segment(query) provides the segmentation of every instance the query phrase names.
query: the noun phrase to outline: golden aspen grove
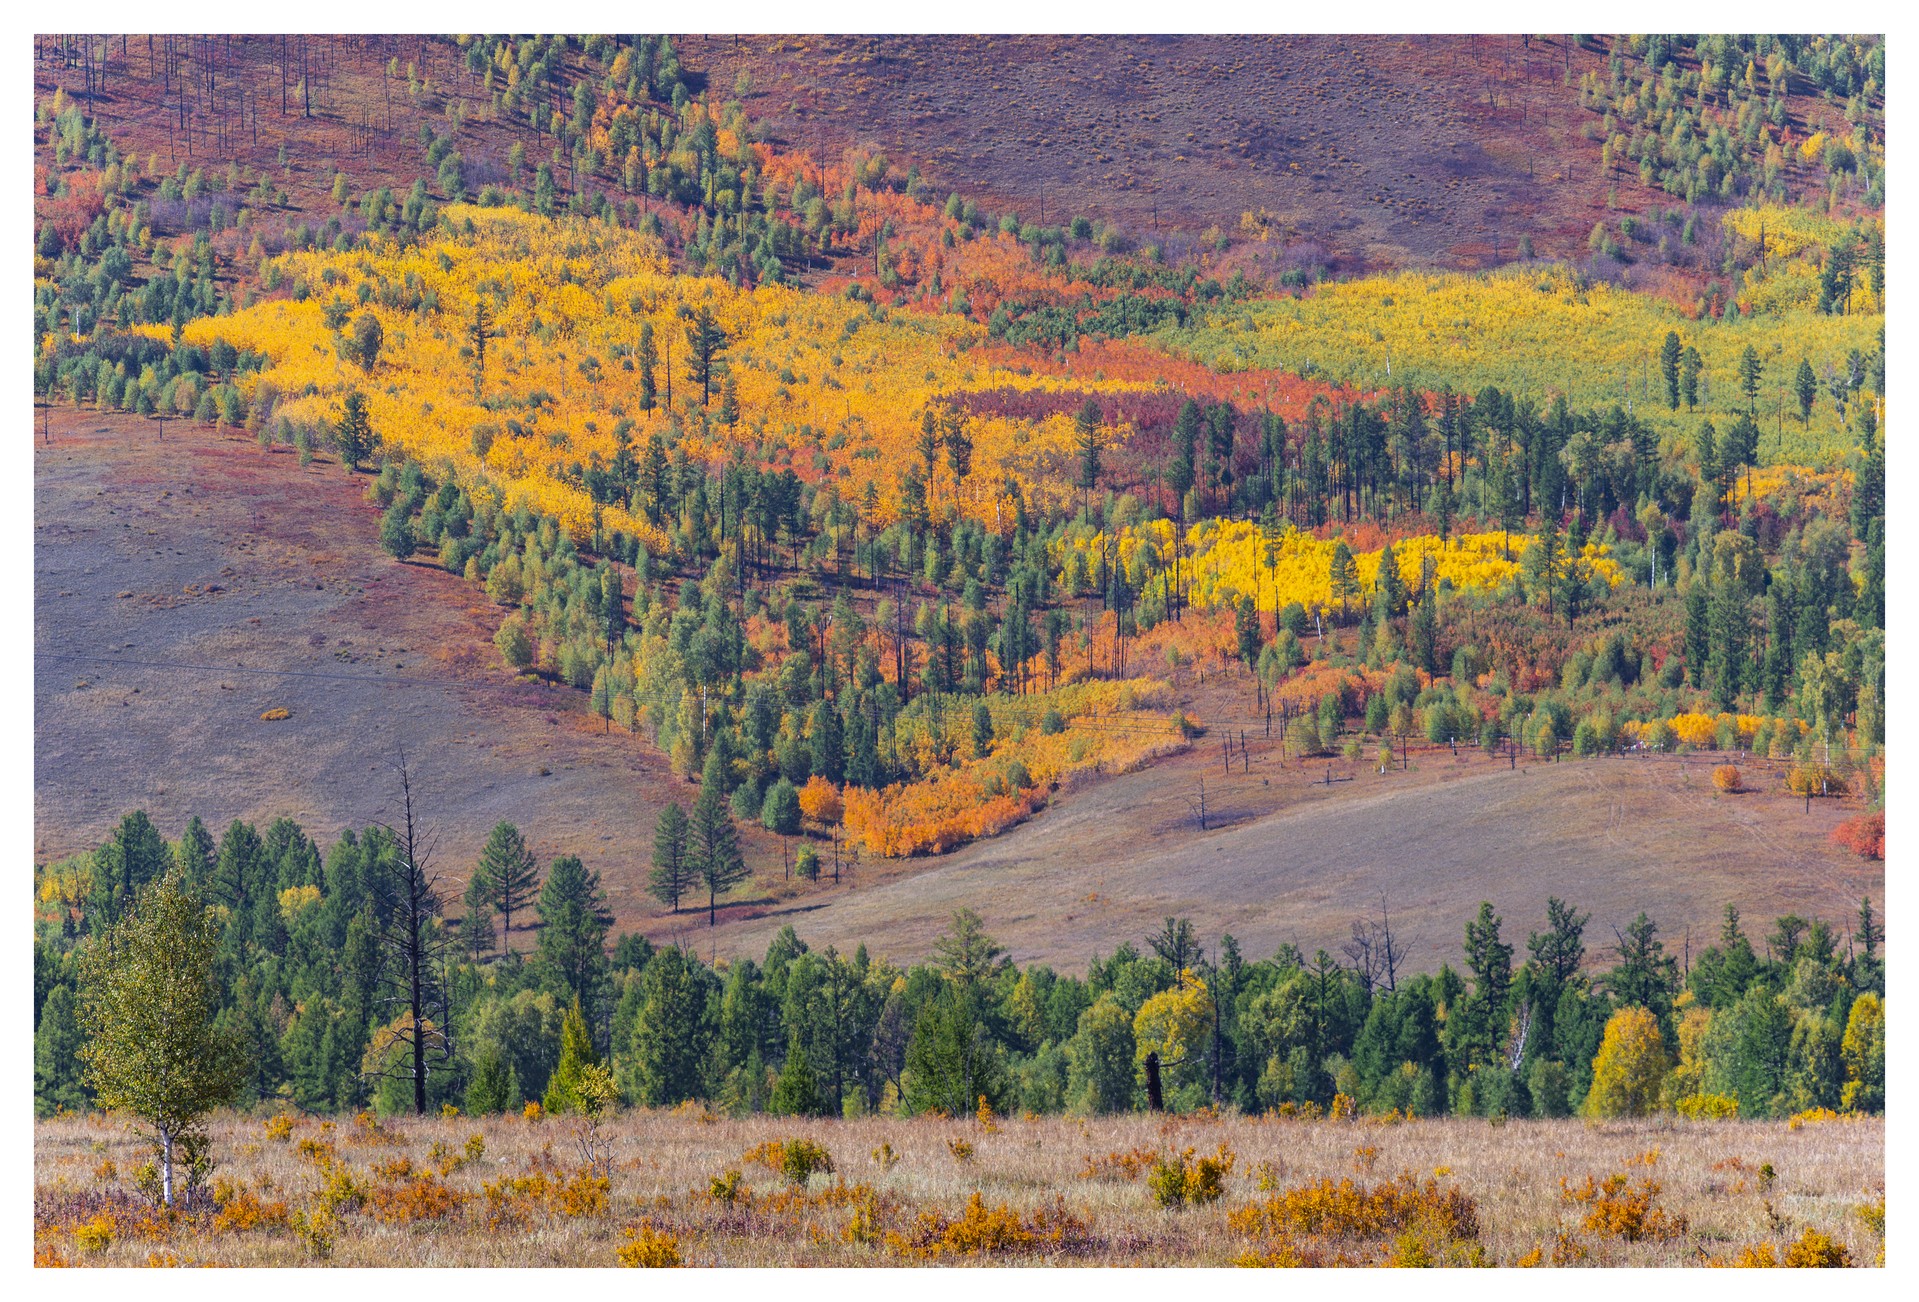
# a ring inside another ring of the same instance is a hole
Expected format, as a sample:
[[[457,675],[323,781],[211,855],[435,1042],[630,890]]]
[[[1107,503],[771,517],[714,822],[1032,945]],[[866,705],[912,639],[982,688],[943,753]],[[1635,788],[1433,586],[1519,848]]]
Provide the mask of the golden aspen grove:
[[[1886,713],[1886,47],[1881,36],[783,37],[466,35],[35,37],[33,220],[36,548],[34,1265],[1884,1265]],[[179,953],[165,1011],[119,980],[114,955]],[[169,1095],[140,1063],[173,1054],[205,1067]]]

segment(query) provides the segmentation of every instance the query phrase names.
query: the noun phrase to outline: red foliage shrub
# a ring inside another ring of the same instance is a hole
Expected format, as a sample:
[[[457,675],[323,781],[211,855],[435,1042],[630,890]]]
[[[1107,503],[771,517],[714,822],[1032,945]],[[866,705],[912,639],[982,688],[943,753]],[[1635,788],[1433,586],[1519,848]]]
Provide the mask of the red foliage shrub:
[[[1829,835],[1832,841],[1866,859],[1883,860],[1885,835],[1883,812],[1876,812],[1846,820],[1835,827]]]

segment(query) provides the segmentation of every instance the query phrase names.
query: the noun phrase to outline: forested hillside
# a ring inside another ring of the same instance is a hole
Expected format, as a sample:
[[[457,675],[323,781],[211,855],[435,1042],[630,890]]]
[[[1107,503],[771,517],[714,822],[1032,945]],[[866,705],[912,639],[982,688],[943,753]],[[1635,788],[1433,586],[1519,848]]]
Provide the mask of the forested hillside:
[[[838,889],[842,855],[907,860],[1002,832],[1097,777],[1147,766],[1210,736],[1260,727],[1282,758],[1389,772],[1409,742],[1600,763],[1624,753],[1713,752],[1718,787],[1845,803],[1844,844],[1883,857],[1885,678],[1884,46],[1869,38],[1554,38],[1562,67],[1531,90],[1581,122],[1609,178],[1581,243],[1515,240],[1496,271],[1378,270],[1260,213],[1177,241],[1105,212],[967,195],[939,162],[784,135],[753,76],[689,67],[668,37],[42,38],[36,43],[33,372],[40,404],[210,426],[362,483],[393,562],[442,568],[495,610],[497,673],[574,688],[603,728],[666,756],[676,781],[664,813],[621,838],[649,848],[656,935],[776,883],[784,898]],[[810,950],[788,933],[761,960],[714,964],[611,923],[594,863],[536,860],[508,821],[477,863],[431,864],[407,828],[168,827],[134,813],[97,853],[36,865],[37,1105],[87,1107],[88,956],[169,874],[213,910],[218,1027],[246,1049],[237,1099],[323,1110],[575,1108],[580,1070],[604,1061],[624,1102],[794,1113],[1128,1110],[1145,1104],[1151,1054],[1166,1107],[1408,1114],[1773,1116],[1883,1106],[1880,928],[1869,901],[1749,934],[1732,906],[1712,947],[1678,954],[1651,918],[1591,945],[1573,905],[1530,920],[1526,960],[1491,904],[1464,924],[1465,952],[1401,964],[1369,918],[1346,953],[1252,955],[1172,920],[1159,938],[1120,937],[1079,976],[1011,966],[966,914],[927,963]],[[778,860],[747,862],[739,822],[779,837]]]

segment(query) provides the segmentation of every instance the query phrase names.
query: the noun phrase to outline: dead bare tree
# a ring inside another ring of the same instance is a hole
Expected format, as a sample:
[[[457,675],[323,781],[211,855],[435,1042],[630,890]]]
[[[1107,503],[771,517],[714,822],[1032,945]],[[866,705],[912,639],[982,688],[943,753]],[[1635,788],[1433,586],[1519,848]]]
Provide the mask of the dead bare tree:
[[[1376,923],[1367,918],[1353,921],[1351,939],[1341,947],[1350,968],[1362,981],[1369,995],[1378,986],[1389,992],[1395,991],[1397,970],[1406,960],[1408,952],[1393,931],[1387,898],[1383,890],[1380,894],[1380,918]]]
[[[432,1070],[448,1070],[453,1058],[448,972],[452,940],[443,918],[445,898],[431,864],[436,837],[422,828],[415,807],[409,766],[403,750],[396,761],[401,800],[400,825],[382,824],[392,838],[391,852],[376,865],[374,876],[383,1006],[404,1010],[377,1033],[367,1060],[379,1064],[368,1075],[411,1081],[415,1114],[426,1113],[428,1076]],[[394,1048],[404,1050],[395,1062]]]

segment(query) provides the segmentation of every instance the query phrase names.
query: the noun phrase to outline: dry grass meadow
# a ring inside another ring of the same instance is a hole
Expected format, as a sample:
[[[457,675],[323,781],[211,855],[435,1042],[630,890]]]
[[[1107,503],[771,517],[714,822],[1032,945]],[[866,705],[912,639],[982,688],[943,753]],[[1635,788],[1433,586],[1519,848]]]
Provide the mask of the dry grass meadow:
[[[1785,1123],[1412,1121],[1181,1117],[813,1120],[721,1117],[691,1104],[673,1112],[627,1112],[603,1127],[605,1184],[585,1166],[578,1118],[293,1119],[227,1114],[214,1121],[216,1206],[164,1218],[132,1191],[145,1151],[121,1121],[99,1116],[54,1118],[35,1129],[35,1254],[40,1265],[801,1266],[944,1264],[1036,1265],[1420,1264],[1686,1266],[1813,1250],[1831,1264],[1870,1265],[1883,1258],[1884,1130],[1880,1119]],[[833,1168],[797,1185],[782,1176],[767,1144],[808,1138],[829,1153]],[[1198,1200],[1211,1179],[1217,1198],[1168,1209],[1155,1200],[1153,1158],[1168,1156]],[[1199,1160],[1231,1158],[1222,1180]]]

